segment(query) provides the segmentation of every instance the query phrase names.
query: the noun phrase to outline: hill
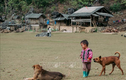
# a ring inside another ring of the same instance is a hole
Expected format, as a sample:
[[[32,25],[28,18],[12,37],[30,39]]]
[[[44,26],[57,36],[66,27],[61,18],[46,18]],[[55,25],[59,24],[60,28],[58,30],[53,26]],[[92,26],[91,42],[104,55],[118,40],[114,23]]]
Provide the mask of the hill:
[[[120,19],[126,18],[126,0],[110,0],[112,1],[108,0],[0,0],[0,16],[3,16],[4,15],[6,19],[10,18],[11,17],[13,13],[17,13],[20,17],[24,16],[30,9],[33,9],[33,12],[38,13],[43,13],[47,15],[47,14],[51,14],[51,13],[56,11],[57,12],[63,13],[66,14],[68,13],[68,8],[72,8],[76,10],[78,10],[80,8],[87,6],[104,6],[114,14],[114,17],[110,19],[110,20],[109,24],[112,25],[113,23],[113,21],[118,20],[122,20]],[[120,24],[117,24],[117,26],[120,26]]]
[[[77,10],[78,9],[85,6],[97,6],[101,5],[106,7],[106,8],[111,10],[112,11],[116,12],[122,10],[122,9],[126,9],[126,1],[124,0],[110,0],[112,1],[108,0],[0,0],[0,8],[1,12],[0,13],[2,16],[3,14],[7,15],[15,13],[13,12],[17,13],[21,13],[22,15],[27,13],[32,6],[34,8],[34,12],[38,12],[36,13],[41,12],[46,13],[46,14],[51,12],[56,11],[63,13],[67,13],[67,9],[69,8],[73,8]]]

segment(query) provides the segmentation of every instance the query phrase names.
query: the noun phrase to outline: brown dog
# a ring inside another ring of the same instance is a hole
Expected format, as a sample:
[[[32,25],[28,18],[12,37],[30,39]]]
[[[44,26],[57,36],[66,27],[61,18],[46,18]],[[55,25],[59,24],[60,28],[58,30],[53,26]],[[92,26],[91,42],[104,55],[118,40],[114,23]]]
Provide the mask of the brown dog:
[[[105,74],[105,66],[111,64],[112,64],[112,71],[108,74],[111,74],[114,70],[115,65],[117,65],[118,68],[122,71],[122,75],[124,75],[123,71],[120,65],[120,59],[119,61],[120,56],[120,53],[118,52],[115,52],[116,55],[118,53],[119,55],[118,57],[116,56],[102,57],[100,56],[97,58],[92,59],[94,60],[94,62],[100,63],[102,66],[102,70],[99,76],[101,76],[103,71],[104,71],[104,76]]]
[[[34,74],[33,78],[27,78],[24,80],[60,80],[64,77],[66,76],[62,74],[63,73],[57,72],[50,72],[43,69],[42,70],[42,66],[38,65],[33,65],[34,73]]]

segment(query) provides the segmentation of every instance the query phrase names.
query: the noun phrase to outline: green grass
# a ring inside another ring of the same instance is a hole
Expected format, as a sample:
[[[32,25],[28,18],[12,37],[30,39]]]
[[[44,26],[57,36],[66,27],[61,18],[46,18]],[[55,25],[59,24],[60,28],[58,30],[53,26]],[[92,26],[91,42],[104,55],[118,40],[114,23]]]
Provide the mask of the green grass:
[[[112,75],[108,75],[111,70],[112,66],[108,65],[106,68],[106,75],[104,76],[98,76],[100,73],[102,68],[100,64],[92,62],[92,69],[90,74],[88,78],[85,78],[87,79],[82,78],[82,66],[81,60],[79,57],[80,53],[82,49],[80,45],[80,41],[86,38],[89,42],[89,46],[93,51],[93,58],[100,56],[113,56],[116,51],[119,51],[121,54],[121,59],[120,57],[121,62],[121,66],[124,71],[125,74],[126,70],[126,59],[125,61],[126,53],[126,38],[120,36],[120,34],[116,35],[103,34],[99,33],[72,33],[53,33],[51,38],[49,37],[36,37],[34,36],[38,33],[32,32],[25,32],[23,33],[14,33],[4,34],[0,34],[0,41],[1,39],[0,46],[0,80],[23,80],[23,78],[32,77],[33,77],[33,72],[32,65],[37,64],[38,64],[42,65],[44,69],[51,71],[56,71],[61,72],[68,76],[63,80],[126,80],[126,76],[125,75],[121,75],[121,71],[116,67],[115,66],[115,70]]]

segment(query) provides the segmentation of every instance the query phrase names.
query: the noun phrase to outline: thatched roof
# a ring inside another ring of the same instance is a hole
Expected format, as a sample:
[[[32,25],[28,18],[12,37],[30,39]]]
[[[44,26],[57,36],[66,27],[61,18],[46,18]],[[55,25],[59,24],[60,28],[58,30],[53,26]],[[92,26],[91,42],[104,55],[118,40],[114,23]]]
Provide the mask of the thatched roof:
[[[113,17],[113,15],[107,9],[106,10],[104,6],[95,6],[95,7],[84,7],[80,9],[73,13],[73,14],[70,15],[70,17],[76,17],[79,16],[79,17],[87,17],[93,15],[93,16],[98,16],[101,15],[101,16],[108,16],[108,17]],[[102,11],[102,14],[100,12]],[[96,13],[97,11],[98,13]],[[100,10],[102,10],[100,11]],[[99,12],[100,11],[100,12]]]

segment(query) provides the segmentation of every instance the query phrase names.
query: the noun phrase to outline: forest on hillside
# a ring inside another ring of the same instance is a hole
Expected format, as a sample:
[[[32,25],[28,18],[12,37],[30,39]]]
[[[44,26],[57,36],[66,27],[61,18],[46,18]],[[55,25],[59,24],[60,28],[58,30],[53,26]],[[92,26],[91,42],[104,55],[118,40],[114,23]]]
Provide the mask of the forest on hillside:
[[[110,0],[112,1],[108,0],[0,0],[0,15],[5,15],[7,17],[13,14],[14,13],[20,13],[20,15],[24,15],[28,12],[31,7],[35,8],[34,9],[34,12],[38,13],[42,12],[40,13],[50,13],[56,11],[57,11],[61,8],[57,6],[60,5],[64,5],[60,7],[64,8],[62,10],[63,13],[68,13],[66,12],[68,8],[73,8],[77,10],[78,9],[85,6],[92,6],[96,3],[101,4],[99,5],[107,6],[108,9],[114,12],[119,11],[123,9],[126,9],[126,0]]]

